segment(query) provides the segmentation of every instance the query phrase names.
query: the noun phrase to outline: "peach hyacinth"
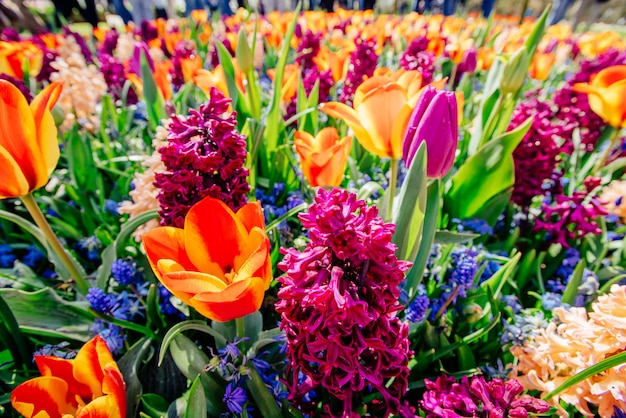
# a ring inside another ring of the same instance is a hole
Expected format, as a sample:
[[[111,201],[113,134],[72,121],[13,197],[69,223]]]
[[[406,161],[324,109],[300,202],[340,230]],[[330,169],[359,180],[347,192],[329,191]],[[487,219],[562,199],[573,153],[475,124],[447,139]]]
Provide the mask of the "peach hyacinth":
[[[623,351],[626,344],[626,286],[613,285],[609,294],[601,296],[593,303],[591,312],[587,312],[584,308],[557,308],[552,312],[559,320],[551,323],[523,345],[511,349],[518,361],[510,377],[517,379],[528,390],[539,390],[543,396],[555,389],[570,377],[603,360]],[[557,408],[557,416],[568,417],[567,413],[559,404],[559,399],[576,407],[582,415],[594,417],[593,406],[598,407],[597,414],[601,417],[613,417],[615,407],[626,410],[626,386],[624,380],[626,364],[622,364],[602,373],[593,376],[565,390],[547,401]]]

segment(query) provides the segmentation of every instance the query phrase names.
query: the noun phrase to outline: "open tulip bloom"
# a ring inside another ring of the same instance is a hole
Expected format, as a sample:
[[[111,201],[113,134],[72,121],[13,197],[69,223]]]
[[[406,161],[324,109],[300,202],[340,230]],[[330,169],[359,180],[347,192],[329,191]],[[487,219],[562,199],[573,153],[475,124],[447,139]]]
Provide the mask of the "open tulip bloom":
[[[104,340],[97,336],[84,345],[73,360],[69,360],[52,356],[35,356],[34,360],[42,375],[22,383],[12,392],[11,401],[15,409],[27,418],[36,417],[40,418],[47,417],[95,417],[122,418],[126,417],[126,390],[123,378]]]
[[[264,217],[259,203],[249,203],[240,208],[236,213],[220,200],[208,197],[193,206],[185,218],[184,228],[160,227],[150,231],[142,237],[146,254],[155,273],[163,285],[185,303],[193,307],[201,314],[213,320],[224,322],[242,317],[258,310],[272,279],[269,239],[264,230]]]
[[[626,128],[626,65],[617,65],[605,69],[597,73],[592,79],[590,83],[579,83],[574,86],[574,90],[581,93],[588,93],[589,97],[589,104],[592,110],[605,121],[615,128]]]

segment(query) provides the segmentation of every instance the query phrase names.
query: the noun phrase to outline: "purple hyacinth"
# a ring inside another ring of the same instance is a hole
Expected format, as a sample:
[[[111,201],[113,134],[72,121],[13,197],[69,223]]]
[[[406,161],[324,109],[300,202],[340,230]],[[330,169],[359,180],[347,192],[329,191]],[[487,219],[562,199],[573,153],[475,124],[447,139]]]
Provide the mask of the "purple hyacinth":
[[[412,40],[403,53],[400,58],[400,64],[403,69],[408,70],[418,70],[422,75],[422,84],[424,85],[432,82],[435,63],[435,57],[433,53],[427,50],[429,39],[425,36],[419,36]]]
[[[411,355],[408,338],[408,326],[396,317],[402,306],[398,301],[400,294],[399,285],[411,263],[398,260],[395,255],[395,246],[391,241],[395,225],[384,223],[377,210],[347,191],[340,189],[327,190],[319,189],[308,213],[299,216],[304,227],[308,228],[310,241],[302,253],[292,248],[280,250],[285,256],[279,266],[286,274],[278,279],[282,286],[278,293],[279,301],[275,306],[282,319],[281,326],[287,337],[287,356],[289,360],[286,383],[289,389],[289,400],[305,413],[313,413],[317,404],[306,397],[312,389],[320,397],[324,391],[337,400],[324,405],[324,415],[332,417],[349,417],[358,416],[353,408],[362,405],[364,394],[379,393],[382,398],[368,405],[368,411],[374,416],[385,417],[399,410],[402,398],[408,387],[408,360]]]
[[[513,130],[529,118],[533,117],[531,127],[513,153],[515,168],[515,182],[511,200],[525,210],[530,206],[534,197],[545,195],[548,191],[555,192],[554,187],[558,187],[561,173],[557,172],[556,168],[561,150],[555,139],[562,134],[563,125],[551,122],[554,114],[549,103],[531,97],[519,105],[515,110],[508,130]],[[553,189],[549,190],[551,184]]]
[[[301,69],[312,69],[317,67],[313,59],[318,54],[322,37],[322,33],[315,33],[308,29],[302,38],[298,46],[295,62],[299,65]]]
[[[168,130],[168,144],[158,150],[167,171],[155,175],[155,186],[160,189],[158,196],[162,225],[182,227],[185,216],[191,207],[205,197],[209,196],[220,199],[235,211],[247,202],[246,194],[251,190],[247,180],[248,170],[244,168],[247,154],[245,137],[237,132],[236,114],[229,111],[230,99],[225,97],[218,89],[211,88],[209,102],[200,106],[198,110],[190,110],[188,117],[174,116]]]
[[[126,78],[126,71],[123,64],[117,60],[114,56],[105,53],[101,53],[99,59],[101,64],[100,71],[103,75],[105,81],[107,85],[107,89],[116,101],[121,99],[124,91],[124,87],[127,81]],[[131,88],[127,90],[126,101],[126,105],[132,105],[138,103],[138,98],[134,89]]]
[[[119,34],[115,28],[113,28],[105,33],[105,38],[99,51],[99,52],[110,55],[114,55],[114,52],[117,46],[118,41],[119,37]]]
[[[515,379],[506,380],[496,379],[487,382],[483,376],[472,376],[471,381],[464,375],[459,383],[453,376],[442,375],[433,382],[427,379],[425,381],[427,391],[424,394],[419,406],[425,411],[428,418],[440,417],[444,418],[469,416],[474,417],[504,418],[508,417],[517,418],[527,417],[529,413],[545,413],[550,409],[550,405],[545,401],[533,397],[529,395],[521,395],[524,387]]]
[[[174,50],[172,58],[172,67],[170,71],[172,78],[172,85],[177,89],[181,88],[185,83],[182,65],[182,59],[189,59],[196,55],[196,46],[194,42],[190,40],[183,40],[177,44]]]
[[[598,235],[602,232],[596,220],[598,216],[603,216],[608,213],[597,197],[593,197],[593,192],[600,184],[600,180],[595,178],[587,178],[584,183],[586,190],[582,191],[575,191],[572,196],[561,194],[555,196],[552,204],[542,203],[541,218],[536,220],[534,230],[539,231],[544,231],[548,233],[547,239],[548,243],[559,243],[568,249],[571,242],[580,239],[589,234]]]
[[[377,65],[378,57],[376,50],[376,42],[373,40],[367,40],[359,37],[355,39],[356,49],[351,53],[349,63],[347,74],[341,93],[339,97],[339,101],[351,106],[356,90],[366,78],[372,77]]]

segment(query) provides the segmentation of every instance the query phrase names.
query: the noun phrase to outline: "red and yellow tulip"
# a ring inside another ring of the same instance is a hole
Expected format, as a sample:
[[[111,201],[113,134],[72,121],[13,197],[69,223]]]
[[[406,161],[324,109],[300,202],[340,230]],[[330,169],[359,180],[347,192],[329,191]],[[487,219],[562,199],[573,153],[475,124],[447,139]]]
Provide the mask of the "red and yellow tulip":
[[[354,132],[356,137],[365,149],[381,157],[397,159],[402,156],[402,143],[409,119],[417,101],[422,83],[421,74],[417,71],[409,71],[399,70],[393,73],[389,72],[384,75],[376,75],[364,81],[356,90],[352,108],[342,103],[336,102],[322,103],[319,108],[329,116],[344,120]]]
[[[60,154],[57,136],[57,129],[51,111],[59,97],[63,86],[58,83],[52,83],[37,95],[29,106],[26,99],[17,87],[6,81],[0,80],[0,180],[0,199],[10,198],[23,196],[45,185],[57,164]]]
[[[617,65],[605,69],[596,74],[589,83],[579,83],[574,85],[574,91],[581,93],[587,93],[591,109],[605,121],[612,126],[618,129],[626,127],[626,65]]]
[[[328,127],[323,129],[314,137],[309,133],[302,131],[295,132],[294,143],[297,152],[300,158],[303,173],[308,182],[314,187],[335,187],[340,185],[350,152],[352,141],[352,136],[347,136],[341,139],[335,127]]]
[[[126,392],[123,377],[105,343],[101,337],[97,336],[84,345],[72,361],[52,356],[35,356],[35,361],[42,376],[27,381],[15,388],[11,395],[11,401],[14,409],[27,418],[62,417],[93,417],[124,418],[126,414]]]
[[[263,212],[258,202],[246,204],[235,213],[220,200],[208,197],[193,206],[186,216],[183,228],[161,227],[152,230],[142,236],[147,257],[157,277],[166,288],[185,303],[193,307],[201,314],[213,320],[223,322],[242,317],[258,310],[272,279],[269,239],[265,232]]]

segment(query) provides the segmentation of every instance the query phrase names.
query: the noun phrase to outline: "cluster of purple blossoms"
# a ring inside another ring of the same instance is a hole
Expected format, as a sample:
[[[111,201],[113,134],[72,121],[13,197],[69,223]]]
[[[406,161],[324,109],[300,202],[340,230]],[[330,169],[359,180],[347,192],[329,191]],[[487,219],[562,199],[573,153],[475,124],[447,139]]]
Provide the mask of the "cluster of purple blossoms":
[[[99,53],[109,54],[110,55],[114,55],[114,51],[116,50],[119,38],[119,34],[115,28],[113,28],[105,33],[105,37],[99,50]]]
[[[126,71],[123,64],[120,62],[113,56],[106,53],[100,53],[99,58],[101,64],[100,69],[106,83],[108,92],[112,95],[115,101],[119,100],[122,98],[126,81]],[[138,98],[136,92],[131,88],[127,89],[126,102],[127,105],[132,105],[138,103]]]
[[[197,53],[196,50],[196,46],[194,42],[190,40],[183,40],[176,45],[171,59],[172,63],[172,67],[170,70],[172,84],[175,89],[180,89],[185,83],[182,62],[183,59],[193,59]]]
[[[572,133],[575,129],[579,129],[583,146],[587,152],[593,151],[598,138],[606,124],[590,107],[587,94],[574,92],[573,87],[576,83],[587,83],[592,76],[604,69],[612,66],[626,64],[626,51],[621,52],[613,48],[595,57],[582,62],[579,71],[568,80],[565,86],[554,93],[553,100],[557,110],[554,116],[562,130],[559,135],[564,140],[563,151],[569,154],[573,151]]]
[[[408,326],[396,317],[402,306],[398,301],[400,294],[399,286],[410,263],[398,260],[391,240],[395,225],[383,223],[375,207],[371,207],[348,191],[339,189],[327,190],[319,189],[308,213],[299,216],[303,226],[309,230],[310,241],[302,252],[292,248],[280,250],[285,256],[279,266],[286,274],[278,279],[282,286],[278,293],[279,301],[275,308],[282,318],[281,327],[286,333],[288,365],[286,383],[289,389],[289,400],[306,414],[316,410],[316,403],[307,398],[311,390],[321,397],[324,391],[337,400],[325,404],[324,415],[332,417],[358,417],[355,407],[364,406],[371,415],[385,417],[400,410],[402,398],[408,387],[408,361],[411,354],[408,338]],[[371,393],[378,393],[383,397],[364,405],[364,397]]]
[[[511,200],[525,210],[530,206],[534,197],[545,195],[549,188],[560,184],[559,179],[562,174],[556,170],[561,150],[556,140],[560,136],[563,129],[562,125],[551,122],[554,114],[549,104],[541,101],[536,98],[529,98],[518,106],[515,110],[508,130],[515,129],[530,117],[533,118],[531,127],[513,153],[515,168],[515,181]]]
[[[323,103],[328,101],[332,87],[334,86],[334,81],[331,70],[321,71],[316,67],[312,67],[312,68],[304,70],[302,77],[302,82],[307,96],[310,95],[315,86],[316,83],[319,82],[318,93],[318,103]],[[287,120],[294,116],[297,112],[297,95],[296,93],[287,104],[284,119]]]
[[[236,114],[229,111],[230,99],[225,97],[218,89],[212,88],[208,102],[200,106],[199,110],[191,110],[188,117],[174,116],[168,128],[168,144],[158,150],[167,171],[155,175],[155,186],[160,189],[158,196],[162,225],[183,227],[185,216],[191,207],[205,197],[209,196],[220,199],[235,211],[245,204],[250,187],[247,181],[248,170],[244,168],[247,154],[245,137],[237,132]]]
[[[319,33],[315,33],[310,30],[307,30],[299,43],[295,60],[296,64],[303,70],[309,70],[317,67],[313,59],[319,53],[322,36],[321,32]]]
[[[378,57],[376,50],[376,42],[373,40],[368,40],[359,37],[355,39],[356,50],[352,51],[350,56],[347,74],[341,93],[339,96],[339,101],[351,107],[356,90],[366,78],[372,77],[377,65]]]
[[[435,57],[433,53],[427,50],[429,42],[428,38],[425,36],[419,36],[412,40],[403,53],[400,58],[400,64],[403,69],[408,70],[418,70],[422,75],[422,84],[424,85],[428,84],[432,81],[435,68]]]
[[[455,417],[526,418],[531,414],[544,413],[550,410],[550,406],[547,402],[528,395],[521,395],[524,389],[522,385],[515,379],[506,380],[496,379],[487,382],[483,376],[474,376],[470,379],[465,375],[459,383],[453,376],[442,375],[434,381],[425,380],[427,390],[424,394],[420,406],[426,413],[427,418],[441,417],[446,418]]]
[[[217,34],[213,38],[214,40],[210,43],[208,54],[210,58],[211,67],[214,68],[220,65],[219,57],[217,47],[217,41],[221,42],[227,50],[232,58],[235,54],[235,52],[230,41],[226,36]]]
[[[572,196],[561,194],[555,195],[552,204],[543,203],[541,209],[541,218],[536,219],[534,227],[535,231],[544,231],[548,233],[547,238],[548,243],[558,243],[569,249],[571,242],[580,239],[589,234],[599,235],[602,231],[597,223],[597,217],[606,215],[608,213],[597,197],[593,195],[594,191],[600,184],[600,179],[594,178],[589,178],[584,181],[585,191],[575,191]]]

